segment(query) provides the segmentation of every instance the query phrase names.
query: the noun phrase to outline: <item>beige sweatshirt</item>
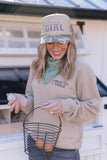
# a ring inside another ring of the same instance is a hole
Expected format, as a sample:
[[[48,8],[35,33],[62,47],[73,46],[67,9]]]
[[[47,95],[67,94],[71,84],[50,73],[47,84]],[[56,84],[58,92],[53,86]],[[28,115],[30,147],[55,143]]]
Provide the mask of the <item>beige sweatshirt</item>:
[[[56,147],[60,148],[71,149],[80,149],[83,135],[83,122],[89,122],[93,120],[98,114],[100,110],[100,98],[98,90],[96,83],[96,77],[89,65],[79,59],[78,58],[75,62],[75,68],[71,76],[71,80],[66,81],[65,85],[63,78],[59,75],[56,76],[53,80],[46,84],[43,84],[42,79],[39,83],[36,79],[33,72],[32,67],[31,67],[27,85],[26,90],[26,95],[28,98],[28,100],[25,108],[25,112],[29,112],[33,107],[37,107],[50,100],[57,99],[61,100],[63,107],[63,112],[61,116],[62,126],[62,130],[59,137],[57,142]],[[59,120],[57,116],[53,115],[51,115],[45,111],[41,110],[42,109],[38,109],[33,112],[33,113],[31,117],[31,121],[43,122],[50,123],[57,125],[59,125]]]

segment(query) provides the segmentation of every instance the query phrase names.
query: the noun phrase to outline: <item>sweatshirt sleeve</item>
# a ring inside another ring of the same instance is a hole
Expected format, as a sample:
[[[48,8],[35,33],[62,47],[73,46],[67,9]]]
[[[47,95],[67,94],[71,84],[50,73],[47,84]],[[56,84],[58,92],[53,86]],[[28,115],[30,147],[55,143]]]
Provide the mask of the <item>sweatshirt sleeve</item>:
[[[71,121],[70,120],[82,123],[80,122],[88,122],[92,120],[97,116],[100,111],[100,97],[98,89],[96,83],[96,77],[92,70],[89,67],[88,69],[84,69],[80,71],[80,69],[78,73],[77,72],[76,87],[77,96],[76,98],[72,98],[60,99],[60,100],[62,103],[63,107],[63,111],[62,113],[65,119],[69,121]]]
[[[34,102],[34,98],[32,89],[32,85],[33,75],[34,77],[32,66],[31,66],[28,79],[26,87],[25,95],[26,99],[26,102],[23,110],[26,114],[27,113],[33,108]]]

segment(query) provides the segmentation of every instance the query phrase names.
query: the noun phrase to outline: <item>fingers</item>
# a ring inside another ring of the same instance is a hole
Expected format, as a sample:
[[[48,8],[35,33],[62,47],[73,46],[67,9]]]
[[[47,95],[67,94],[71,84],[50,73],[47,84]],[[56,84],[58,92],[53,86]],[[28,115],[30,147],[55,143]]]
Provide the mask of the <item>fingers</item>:
[[[8,103],[9,106],[11,106],[10,111],[12,112],[14,110],[16,114],[20,111],[18,110],[21,110],[23,108],[22,104],[24,104],[26,99],[23,95],[15,93],[7,93],[6,96],[7,94],[7,98],[9,102]]]
[[[62,110],[62,103],[58,100],[53,101],[55,100],[44,103],[42,108],[40,109],[45,110],[51,114],[59,116],[60,114],[61,116]]]
[[[13,100],[9,101],[8,105],[11,106],[10,111],[12,112],[14,110],[16,114],[18,113],[21,108],[21,106],[20,102],[16,101],[11,101]]]
[[[15,100],[10,100],[8,103],[8,104],[10,107],[13,103],[14,105]]]
[[[14,102],[11,106],[10,111],[12,112],[14,110],[15,106]]]
[[[16,102],[15,105],[15,113],[17,114],[19,112],[21,108],[21,104],[18,102]]]
[[[48,112],[54,111],[54,112],[58,110],[58,107],[56,106],[56,102],[51,102],[53,103],[48,103],[44,105],[43,104],[42,110],[46,110]]]

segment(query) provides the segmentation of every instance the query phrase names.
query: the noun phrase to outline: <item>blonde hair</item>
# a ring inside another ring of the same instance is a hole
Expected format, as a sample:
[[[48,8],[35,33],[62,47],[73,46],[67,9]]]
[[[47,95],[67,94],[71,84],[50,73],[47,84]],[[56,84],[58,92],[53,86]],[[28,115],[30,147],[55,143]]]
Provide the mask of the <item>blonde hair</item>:
[[[68,45],[67,53],[64,56],[61,60],[59,70],[59,72],[64,79],[65,80],[66,80],[70,79],[72,72],[74,68],[74,62],[77,56],[77,53],[75,43],[74,37],[73,35]],[[37,79],[40,80],[42,78],[43,78],[45,72],[46,66],[46,62],[49,55],[46,48],[46,44],[40,44],[38,48],[38,53],[37,58],[33,61],[32,66],[33,69],[35,74],[36,74]]]

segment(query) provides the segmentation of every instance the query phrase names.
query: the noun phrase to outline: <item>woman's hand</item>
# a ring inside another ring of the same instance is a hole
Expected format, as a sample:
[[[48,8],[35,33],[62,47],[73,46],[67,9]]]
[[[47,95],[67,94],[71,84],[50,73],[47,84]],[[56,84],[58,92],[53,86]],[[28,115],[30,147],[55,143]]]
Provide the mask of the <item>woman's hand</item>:
[[[13,112],[11,111],[15,110],[16,115],[21,109],[22,111],[26,101],[26,97],[21,94],[10,93],[8,94],[7,95],[8,100],[9,100],[8,105],[11,106],[10,111]],[[13,96],[13,100],[12,98]],[[10,97],[11,98],[9,98],[9,97]]]
[[[45,110],[51,114],[59,116],[62,114],[62,104],[60,100],[51,100],[53,101],[49,101],[41,105],[44,106],[40,109]]]

